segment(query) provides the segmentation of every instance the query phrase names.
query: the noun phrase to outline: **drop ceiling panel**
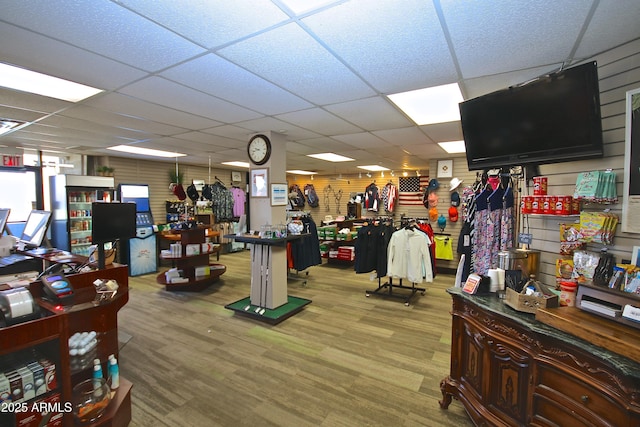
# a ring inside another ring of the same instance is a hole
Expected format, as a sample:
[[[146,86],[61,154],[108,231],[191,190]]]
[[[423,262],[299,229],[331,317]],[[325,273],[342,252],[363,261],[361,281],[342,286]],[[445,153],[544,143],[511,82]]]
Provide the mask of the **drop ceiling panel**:
[[[206,144],[212,144],[221,147],[229,148],[246,147],[246,143],[233,139],[202,132],[197,132],[195,131],[177,135],[178,138],[189,141]]]
[[[111,140],[118,138],[125,138],[133,140],[147,139],[154,136],[153,134],[141,131],[120,128],[108,125],[104,125],[89,121],[70,117],[58,116],[51,116],[42,120],[40,123],[52,126],[72,132],[80,132],[90,139],[99,139],[104,140],[104,136],[112,136]]]
[[[200,0],[190,1],[187,6],[182,2],[178,2],[171,0],[121,0],[120,3],[197,43],[210,48],[222,45],[272,26],[290,18],[269,0],[253,0],[213,1]]]
[[[432,143],[417,127],[406,127],[406,128],[377,131],[373,132],[373,134],[390,143],[396,145],[406,145],[427,144]]]
[[[354,0],[303,19],[303,23],[315,34],[326,43],[329,48],[348,63],[358,74],[382,93],[390,93],[454,82],[457,81],[457,74],[439,21],[432,3],[421,0],[401,1],[387,1]]]
[[[212,135],[228,138],[234,140],[236,144],[242,144],[246,143],[249,139],[250,135],[253,133],[242,127],[231,125],[224,125],[202,130],[202,133]]]
[[[181,111],[209,118],[213,120],[224,122],[235,122],[257,118],[261,116],[261,114],[195,90],[186,87],[159,77],[150,77],[118,90],[121,93],[161,105],[166,105]]]
[[[44,114],[52,113],[63,109],[73,105],[72,103],[56,99],[10,89],[0,87],[0,105],[9,106],[17,109],[28,110]]]
[[[389,128],[399,128],[412,125],[412,122],[391,105],[389,101],[382,97],[373,97],[369,98],[325,106],[325,109],[344,119],[349,122],[354,124],[367,131],[379,130]]]
[[[267,115],[271,115],[303,109],[311,107],[311,104],[214,54],[209,54],[169,69],[160,74],[168,79],[178,82],[184,85],[240,105],[248,102],[252,109]],[[251,94],[251,101],[247,100],[247,92]]]
[[[114,113],[86,106],[71,107],[60,114],[60,116],[79,119],[107,126],[124,129],[129,129],[138,132],[144,132],[163,135],[174,135],[184,132],[185,128],[178,127],[152,121]]]
[[[0,105],[0,118],[27,122],[31,122],[39,119],[45,116],[45,114],[40,112],[22,109],[9,107],[8,106]]]
[[[420,126],[421,130],[433,141],[441,142],[462,140],[463,138],[462,128],[459,121],[444,123],[422,126]]]
[[[310,139],[299,142],[302,144],[311,147],[316,150],[313,154],[329,152],[340,154],[345,151],[353,148],[346,144],[327,137],[320,137],[322,138]]]
[[[158,122],[190,129],[202,129],[220,125],[221,122],[197,115],[187,113],[132,97],[121,94],[111,93],[86,101],[85,104],[116,113],[124,114],[136,117],[144,118]]]
[[[301,127],[320,134],[327,135],[335,135],[358,132],[363,130],[319,108],[305,110],[280,115],[276,117],[286,122],[294,123]]]
[[[2,45],[2,62],[18,64],[25,68],[105,90],[112,90],[126,83],[143,77],[145,73],[138,69],[87,51],[83,49],[4,23],[0,23],[0,40],[9,40],[13,41]],[[38,51],[37,56],[33,54],[34,49]]]
[[[441,0],[444,17],[447,23],[454,49],[464,78],[469,78],[534,67],[564,60],[571,52],[588,14],[591,3],[583,0],[566,0],[561,5],[555,0],[544,0],[528,2],[514,2],[510,0],[494,0],[490,2],[462,2],[455,0]]]
[[[2,9],[2,19],[12,23],[96,53],[148,71],[155,71],[204,52],[202,48],[191,43],[174,33],[122,7],[115,2],[108,1],[92,2],[88,8],[83,1],[70,2],[63,0],[51,0],[44,2],[37,0],[26,0],[4,3]]]
[[[236,123],[236,125],[247,129],[253,133],[260,132],[265,132],[268,130],[273,130],[285,134],[287,140],[302,140],[321,136],[317,133],[297,126],[272,117],[264,117],[262,118]]]
[[[528,69],[477,78],[467,79],[464,84],[465,90],[465,99],[470,99],[526,82],[534,78],[560,69],[563,63],[556,63],[540,67],[536,67]]]
[[[587,57],[610,48],[612,46],[618,46],[629,40],[637,39],[640,35],[640,28],[639,24],[640,16],[640,2],[635,0],[600,0],[589,26],[585,32],[580,44],[576,52],[576,57]],[[612,23],[615,23],[616,30],[612,32]]]
[[[372,96],[374,92],[360,79],[296,24],[290,24],[242,41],[219,51],[220,55],[312,103],[323,105]]]
[[[389,143],[373,134],[366,132],[360,133],[340,135],[333,136],[333,138],[340,141],[355,147],[369,149],[380,147],[385,147],[389,146]]]

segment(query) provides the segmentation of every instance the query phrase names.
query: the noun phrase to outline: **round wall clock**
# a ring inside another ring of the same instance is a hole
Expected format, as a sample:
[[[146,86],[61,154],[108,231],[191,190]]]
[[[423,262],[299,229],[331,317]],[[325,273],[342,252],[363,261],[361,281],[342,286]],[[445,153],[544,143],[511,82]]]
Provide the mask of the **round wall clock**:
[[[265,163],[269,160],[271,152],[271,143],[268,137],[264,135],[260,134],[252,137],[249,142],[247,148],[248,155],[251,162],[257,165],[261,165]]]

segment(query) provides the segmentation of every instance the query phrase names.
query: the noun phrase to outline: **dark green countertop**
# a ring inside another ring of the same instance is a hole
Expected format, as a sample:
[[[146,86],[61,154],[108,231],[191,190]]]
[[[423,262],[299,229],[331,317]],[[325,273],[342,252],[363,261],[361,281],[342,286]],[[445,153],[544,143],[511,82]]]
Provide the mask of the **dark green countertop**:
[[[494,294],[476,295],[471,295],[463,292],[461,288],[448,288],[447,292],[452,295],[458,296],[478,306],[484,310],[505,317],[526,329],[539,334],[567,343],[608,362],[617,368],[624,374],[636,378],[640,383],[640,364],[626,357],[603,348],[570,334],[536,320],[534,314],[516,311],[507,305]]]

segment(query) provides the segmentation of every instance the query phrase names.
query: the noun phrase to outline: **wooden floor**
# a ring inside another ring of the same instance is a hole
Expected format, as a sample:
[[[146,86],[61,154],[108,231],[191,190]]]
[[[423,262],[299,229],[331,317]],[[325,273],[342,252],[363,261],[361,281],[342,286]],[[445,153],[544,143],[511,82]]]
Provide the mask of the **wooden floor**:
[[[455,400],[447,411],[439,408],[439,382],[448,373],[450,352],[450,316],[451,300],[445,289],[452,284],[453,276],[439,275],[433,283],[428,283],[426,295],[417,294],[408,308],[401,300],[365,295],[365,290],[378,287],[368,274],[355,274],[351,267],[328,265],[315,266],[296,275],[307,280],[289,280],[289,295],[313,300],[301,312],[276,325],[269,325],[234,313],[223,306],[249,295],[249,251],[221,255],[219,262],[227,265],[227,271],[215,285],[200,293],[170,293],[155,283],[155,274],[130,278],[130,302],[120,311],[119,326],[124,336],[132,336],[120,349],[121,373],[135,385],[132,392],[133,414],[132,426],[409,426],[465,426],[472,425],[461,404]]]

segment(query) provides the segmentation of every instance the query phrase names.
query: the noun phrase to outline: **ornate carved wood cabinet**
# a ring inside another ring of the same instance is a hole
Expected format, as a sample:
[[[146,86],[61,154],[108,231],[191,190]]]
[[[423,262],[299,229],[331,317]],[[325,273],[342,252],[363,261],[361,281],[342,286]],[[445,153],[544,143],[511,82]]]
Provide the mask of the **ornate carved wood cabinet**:
[[[452,340],[450,375],[442,380],[441,389],[443,396],[440,406],[445,410],[455,396],[461,402],[476,425],[517,426],[523,425],[540,426],[640,426],[640,363],[601,348],[535,320],[535,315],[514,311],[495,296],[473,296],[462,293],[459,288],[447,290],[453,297]]]

